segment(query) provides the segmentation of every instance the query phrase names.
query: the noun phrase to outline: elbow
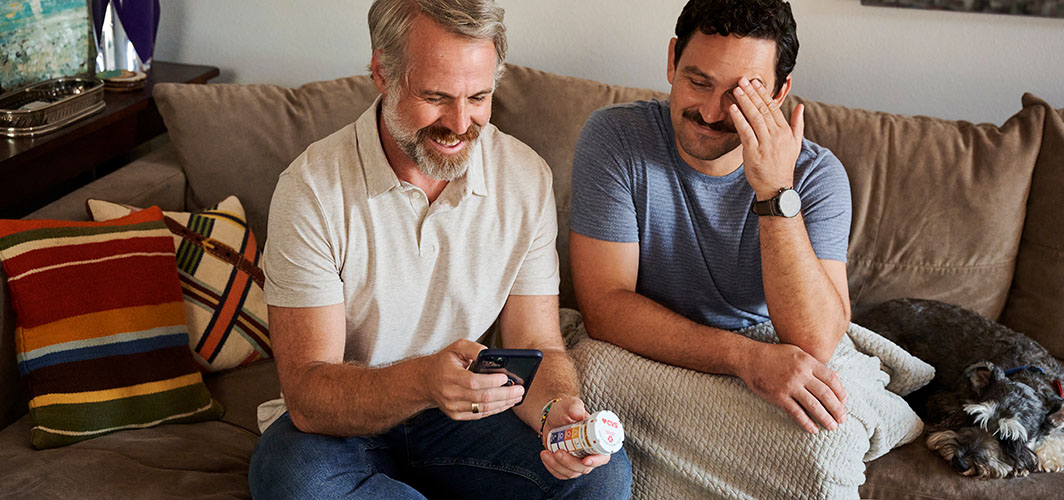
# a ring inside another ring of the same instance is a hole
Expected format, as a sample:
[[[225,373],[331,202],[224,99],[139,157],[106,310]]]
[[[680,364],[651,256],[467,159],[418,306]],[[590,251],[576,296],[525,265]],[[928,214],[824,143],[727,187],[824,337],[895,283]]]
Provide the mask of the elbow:
[[[294,426],[300,431],[304,433],[320,433],[313,425],[313,420],[311,419],[297,407],[293,406],[289,406],[287,410],[290,418]]]
[[[596,340],[603,341],[608,341],[602,334],[602,329],[597,326],[593,326],[594,324],[593,322],[585,320],[584,325],[589,338]]]
[[[822,363],[827,364],[833,355],[837,346],[837,342],[833,343],[825,343],[807,348],[807,352],[816,359]]]
[[[838,321],[832,322],[829,327],[828,325],[820,335],[816,336],[816,340],[805,350],[819,361],[823,363],[827,363],[835,352],[840,341],[845,334],[849,324],[848,318],[844,312]]]
[[[607,325],[602,321],[598,314],[600,310],[594,306],[589,304],[588,307],[583,308],[581,312],[583,324],[589,338],[601,341],[610,341],[607,334],[609,329]]]

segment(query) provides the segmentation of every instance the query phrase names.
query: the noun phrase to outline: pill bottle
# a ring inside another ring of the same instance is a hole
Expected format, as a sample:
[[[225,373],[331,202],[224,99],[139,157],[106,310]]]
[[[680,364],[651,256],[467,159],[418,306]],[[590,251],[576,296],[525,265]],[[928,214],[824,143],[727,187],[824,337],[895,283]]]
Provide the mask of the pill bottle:
[[[601,410],[592,414],[585,420],[553,429],[548,433],[547,444],[548,450],[552,452],[559,450],[567,451],[574,456],[582,458],[594,454],[611,454],[621,449],[624,437],[624,430],[617,415],[608,410]]]

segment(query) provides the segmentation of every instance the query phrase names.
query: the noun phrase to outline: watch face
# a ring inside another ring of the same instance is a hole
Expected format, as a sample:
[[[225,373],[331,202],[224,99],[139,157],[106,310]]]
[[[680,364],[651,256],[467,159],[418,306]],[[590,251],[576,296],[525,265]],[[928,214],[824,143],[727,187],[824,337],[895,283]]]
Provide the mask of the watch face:
[[[797,192],[792,189],[787,189],[779,194],[779,208],[782,215],[786,217],[794,217],[801,211],[801,201]]]

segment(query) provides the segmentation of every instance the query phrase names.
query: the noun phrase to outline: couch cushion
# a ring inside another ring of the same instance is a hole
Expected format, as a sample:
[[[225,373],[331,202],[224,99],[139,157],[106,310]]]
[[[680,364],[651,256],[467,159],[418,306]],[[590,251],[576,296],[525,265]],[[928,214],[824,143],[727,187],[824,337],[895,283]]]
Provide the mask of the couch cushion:
[[[175,146],[188,181],[187,201],[189,210],[199,210],[213,205],[233,193],[243,201],[252,230],[263,243],[267,239],[266,225],[269,203],[279,174],[310,144],[353,122],[372,102],[378,93],[369,76],[358,76],[309,84],[293,89],[272,85],[211,84],[207,85],[160,83],[154,87],[153,95]]]
[[[164,425],[152,428],[111,434],[58,449],[37,451],[30,447],[29,438],[32,421],[27,417],[0,431],[0,484],[4,485],[0,496],[7,498],[67,498],[90,499],[147,498],[159,499],[218,498],[250,498],[247,482],[247,472],[257,435],[239,427],[221,421]]]
[[[1060,487],[1060,475],[1053,473],[1034,473],[1024,478],[981,480],[962,476],[952,469],[947,462],[924,446],[925,437],[921,436],[914,442],[896,449],[867,465],[865,482],[859,489],[862,498],[887,499],[904,498],[908,499],[965,500],[980,498],[1043,499],[1058,498]]]
[[[650,90],[603,84],[595,81],[557,75],[524,67],[510,65],[499,85],[493,101],[492,121],[500,130],[515,137],[531,147],[544,158],[552,170],[559,222],[557,245],[560,259],[561,286],[560,297],[562,307],[576,308],[569,269],[568,242],[572,164],[576,144],[581,130],[592,111],[611,104],[651,98],[666,99],[668,94]]]
[[[221,420],[242,427],[250,432],[258,434],[257,408],[261,403],[279,398],[281,392],[274,359],[265,359],[231,370],[210,374],[204,377],[205,382],[212,395],[223,405],[226,411]]]
[[[855,309],[901,296],[935,299],[971,308],[994,320],[1004,307],[1012,276],[1025,214],[1027,194],[1040,143],[1045,108],[1029,104],[1001,126],[905,116],[847,108],[793,98],[788,100],[787,113],[797,101],[806,103],[806,137],[834,151],[849,173],[854,208],[848,262],[850,296]]]
[[[1009,298],[1001,321],[1013,329],[1026,333],[1044,345],[1058,358],[1064,358],[1064,234],[1061,230],[1060,207],[1064,190],[1064,110],[1052,110],[1049,104],[1028,93],[1023,100],[1025,106],[1039,106],[1047,109],[1041,149],[1034,172],[1027,207],[1027,216],[1020,245],[1015,276]]]

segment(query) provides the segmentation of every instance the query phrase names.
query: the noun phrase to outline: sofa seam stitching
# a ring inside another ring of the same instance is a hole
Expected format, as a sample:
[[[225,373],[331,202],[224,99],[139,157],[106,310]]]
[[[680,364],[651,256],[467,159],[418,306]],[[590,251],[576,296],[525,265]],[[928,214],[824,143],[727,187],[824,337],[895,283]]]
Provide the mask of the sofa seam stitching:
[[[939,269],[943,270],[956,269],[969,269],[973,270],[1014,265],[1016,258],[1005,261],[992,262],[984,264],[961,264],[955,265],[918,263],[914,264],[906,263],[895,261],[883,261],[872,259],[852,257],[848,259],[852,263],[857,263],[870,264],[880,266],[893,266],[914,269]]]

